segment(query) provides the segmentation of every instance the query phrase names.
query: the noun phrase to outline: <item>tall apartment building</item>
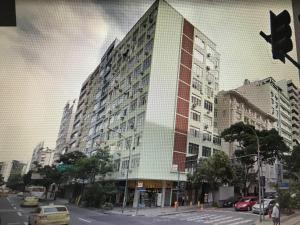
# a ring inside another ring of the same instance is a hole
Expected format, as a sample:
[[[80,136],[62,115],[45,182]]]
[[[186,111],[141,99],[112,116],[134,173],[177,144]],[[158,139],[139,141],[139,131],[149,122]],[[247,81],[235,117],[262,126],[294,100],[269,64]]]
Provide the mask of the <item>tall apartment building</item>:
[[[51,166],[53,162],[53,159],[55,151],[47,147],[44,147],[44,142],[40,142],[34,149],[33,154],[31,159],[30,168],[31,170],[35,169],[35,164],[33,163],[37,162],[38,163],[43,167],[47,165]]]
[[[10,175],[16,174],[20,174],[21,175],[25,174],[26,170],[26,168],[27,164],[17,160],[9,160],[11,161],[0,162],[0,173],[4,178],[4,180],[6,183]]]
[[[73,100],[73,102],[67,102],[67,103],[64,108],[62,117],[59,131],[58,136],[56,143],[55,152],[53,160],[54,162],[58,159],[60,155],[65,153],[68,151],[70,138],[74,121],[76,109],[76,100]]]
[[[278,132],[280,136],[282,136],[287,146],[292,150],[292,120],[291,116],[292,114],[291,105],[288,96],[285,95],[282,89],[277,85],[275,80],[271,76],[265,79],[252,82],[246,80],[244,85],[236,89],[250,101],[265,112],[273,116],[278,120],[275,123],[275,128]]]
[[[184,18],[164,0],[158,0],[147,11],[119,43],[113,42],[102,58],[99,66],[83,85],[80,96],[71,139],[71,150],[76,148],[82,151],[91,152],[95,149],[97,144],[104,148],[110,149],[114,161],[115,169],[112,177],[119,181],[120,186],[124,186],[128,167],[129,202],[137,203],[137,183],[141,183],[146,191],[142,200],[147,204],[162,206],[170,205],[175,198],[173,191],[177,183],[178,175],[180,181],[186,181],[187,167],[191,155],[196,160],[202,157],[208,157],[216,150],[220,150],[220,139],[214,127],[214,99],[219,87],[219,55],[213,42]],[[94,75],[95,87],[87,88]],[[94,92],[92,99],[86,100],[89,90]],[[87,126],[83,135],[81,127]],[[87,108],[91,109],[88,115]]]
[[[289,99],[291,107],[292,131],[292,134],[293,146],[299,145],[300,143],[300,91],[296,85],[290,80],[282,80],[275,83],[283,90],[283,92]]]

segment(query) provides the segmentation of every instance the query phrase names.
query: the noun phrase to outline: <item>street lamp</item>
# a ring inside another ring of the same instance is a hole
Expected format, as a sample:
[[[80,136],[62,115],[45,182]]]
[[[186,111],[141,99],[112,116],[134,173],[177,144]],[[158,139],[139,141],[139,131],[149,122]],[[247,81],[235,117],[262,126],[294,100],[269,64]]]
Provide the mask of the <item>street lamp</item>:
[[[261,199],[262,201],[261,196],[262,198],[261,193],[261,169],[260,152],[260,146],[259,139],[255,130],[255,127],[253,130],[253,128],[249,126],[250,129],[254,134],[256,138],[257,142],[257,149],[258,165],[258,176],[259,176],[258,180],[259,196],[259,207],[260,211],[259,209],[260,222],[262,222],[261,205]]]
[[[131,143],[129,143],[129,140],[125,138],[125,136],[120,132],[115,130],[108,127],[107,129],[116,133],[119,134],[120,137],[124,138],[126,144],[129,150],[129,157],[128,164],[126,172],[126,177],[124,193],[122,208],[122,213],[124,213],[124,209],[126,206],[127,201],[128,187],[128,181],[129,173],[131,158]],[[131,125],[130,129],[134,129],[134,125]],[[133,134],[133,138],[132,141],[134,144],[134,138],[135,134]]]

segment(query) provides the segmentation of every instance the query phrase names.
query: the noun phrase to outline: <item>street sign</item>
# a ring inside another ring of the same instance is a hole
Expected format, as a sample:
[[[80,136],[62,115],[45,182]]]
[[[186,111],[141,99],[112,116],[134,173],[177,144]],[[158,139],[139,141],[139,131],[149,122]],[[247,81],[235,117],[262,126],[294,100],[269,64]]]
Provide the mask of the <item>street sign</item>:
[[[284,190],[289,189],[289,183],[281,183],[279,187],[279,189]]]
[[[143,182],[138,182],[138,183],[137,187],[140,188],[144,187],[143,186]]]

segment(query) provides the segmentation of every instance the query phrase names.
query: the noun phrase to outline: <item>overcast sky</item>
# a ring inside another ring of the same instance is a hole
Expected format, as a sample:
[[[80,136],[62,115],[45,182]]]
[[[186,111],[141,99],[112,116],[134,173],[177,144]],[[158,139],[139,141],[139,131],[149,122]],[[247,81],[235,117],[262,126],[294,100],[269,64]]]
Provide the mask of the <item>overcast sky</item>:
[[[78,97],[81,85],[88,75],[94,70],[107,46],[117,37],[121,39],[130,29],[154,1],[139,0],[123,1],[61,0],[16,0],[17,23],[19,25],[15,28],[0,28],[0,161],[12,159],[29,160],[34,146],[44,139],[45,145],[54,149],[63,109],[66,102]],[[221,53],[220,89],[230,89],[241,85],[245,78],[252,80],[272,76],[276,79],[285,78],[292,79],[298,84],[298,75],[296,70],[290,63],[284,64],[273,61],[269,46],[258,34],[261,29],[269,33],[269,9],[277,13],[286,8],[292,15],[291,4],[290,0],[253,0],[249,1],[235,0],[191,0],[187,1],[169,0],[168,2],[188,20],[217,44],[217,50]],[[296,53],[292,51],[291,55],[295,57]]]

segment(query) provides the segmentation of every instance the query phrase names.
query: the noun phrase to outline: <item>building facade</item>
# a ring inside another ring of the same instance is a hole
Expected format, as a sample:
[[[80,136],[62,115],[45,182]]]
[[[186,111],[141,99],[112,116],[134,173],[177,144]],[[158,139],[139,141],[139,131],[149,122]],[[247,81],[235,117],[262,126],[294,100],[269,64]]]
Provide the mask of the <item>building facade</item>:
[[[244,85],[236,89],[244,96],[250,101],[265,112],[275,117],[277,121],[274,128],[276,129],[281,137],[283,137],[284,141],[291,150],[293,145],[292,134],[292,111],[290,102],[288,96],[285,95],[282,89],[277,85],[275,80],[271,76],[265,79],[252,82],[246,80]]]
[[[220,57],[213,42],[184,18],[164,0],[158,0],[146,12],[120,42],[113,42],[103,56],[99,65],[92,75],[86,80],[82,87],[71,138],[71,150],[79,150],[91,154],[98,146],[110,149],[114,161],[115,171],[111,177],[119,181],[120,186],[124,185],[127,172],[129,181],[129,204],[137,205],[137,183],[141,184],[146,191],[142,198],[146,205],[166,206],[171,204],[175,199],[174,190],[179,176],[179,181],[185,181],[191,155],[194,160],[212,155],[214,151],[220,150],[220,139],[214,127],[214,99],[219,88],[219,65]],[[94,86],[87,88],[91,84],[95,81]],[[81,131],[84,125],[85,131]]]
[[[40,142],[35,148],[32,156],[30,166],[30,170],[34,170],[36,168],[35,163],[37,163],[41,165],[43,167],[47,165],[50,166],[53,164],[53,159],[55,151],[56,150],[51,149],[47,147],[44,147],[44,142]]]
[[[288,96],[290,102],[291,108],[292,129],[292,134],[293,146],[299,145],[300,143],[300,93],[298,87],[290,80],[282,80],[275,83],[283,90],[283,91],[286,96]]]
[[[58,160],[60,155],[65,153],[68,151],[70,138],[74,121],[76,109],[76,100],[72,100],[74,101],[72,103],[68,102],[65,106],[64,108],[62,117],[59,131],[57,141],[56,139],[56,144],[54,157],[53,161],[54,161]]]
[[[18,174],[22,175],[25,174],[27,164],[17,160],[12,160],[10,161],[0,162],[0,174],[4,177],[4,181],[7,182],[10,175]]]

